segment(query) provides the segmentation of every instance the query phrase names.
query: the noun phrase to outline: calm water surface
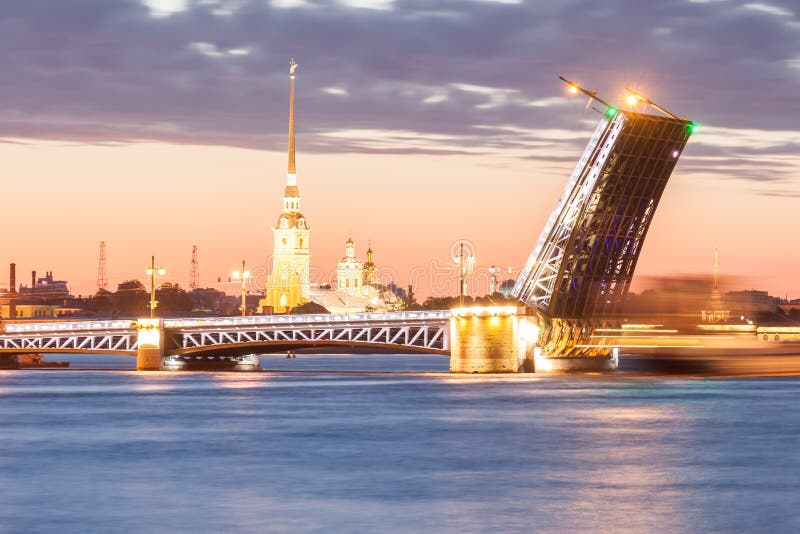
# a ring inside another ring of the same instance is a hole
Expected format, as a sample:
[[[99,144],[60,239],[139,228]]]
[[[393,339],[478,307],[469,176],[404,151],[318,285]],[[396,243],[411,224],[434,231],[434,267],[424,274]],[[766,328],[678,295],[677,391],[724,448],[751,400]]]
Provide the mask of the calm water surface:
[[[483,378],[446,375],[447,358],[431,356],[301,356],[294,360],[267,356],[261,361],[270,373],[132,373],[133,359],[77,357],[73,366],[106,370],[0,371],[0,532],[556,532],[800,532],[800,378],[724,379],[646,379],[621,376],[566,378],[522,377]]]

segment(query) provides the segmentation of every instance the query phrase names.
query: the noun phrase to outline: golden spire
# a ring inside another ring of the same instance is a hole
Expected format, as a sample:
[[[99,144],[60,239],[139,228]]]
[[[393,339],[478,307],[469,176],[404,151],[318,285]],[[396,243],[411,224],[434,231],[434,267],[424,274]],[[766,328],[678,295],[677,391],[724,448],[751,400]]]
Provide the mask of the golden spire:
[[[288,150],[289,154],[288,169],[288,174],[296,174],[295,159],[295,140],[294,117],[294,89],[295,71],[298,66],[293,57],[290,61],[289,75],[290,73],[290,99],[289,122],[289,133]]]

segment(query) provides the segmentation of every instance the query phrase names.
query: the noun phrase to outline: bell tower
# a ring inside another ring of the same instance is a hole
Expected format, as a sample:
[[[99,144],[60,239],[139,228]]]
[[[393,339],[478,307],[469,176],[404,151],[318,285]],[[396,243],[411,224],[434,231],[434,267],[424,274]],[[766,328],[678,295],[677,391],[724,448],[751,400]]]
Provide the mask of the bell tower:
[[[295,119],[294,106],[296,62],[292,59],[289,66],[290,88],[288,150],[288,170],[283,199],[283,210],[273,228],[274,245],[272,259],[272,270],[267,280],[266,297],[259,302],[262,311],[271,306],[272,313],[284,313],[306,301],[309,293],[309,271],[310,259],[309,240],[310,228],[306,219],[300,211],[300,203],[301,199],[297,182],[295,155]]]

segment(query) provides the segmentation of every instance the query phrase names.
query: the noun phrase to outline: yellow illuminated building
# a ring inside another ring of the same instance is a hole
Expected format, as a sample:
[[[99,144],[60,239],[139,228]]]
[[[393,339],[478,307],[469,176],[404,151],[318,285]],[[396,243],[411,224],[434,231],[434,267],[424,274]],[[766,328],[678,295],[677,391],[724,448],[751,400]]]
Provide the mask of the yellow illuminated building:
[[[273,230],[274,246],[272,260],[272,270],[267,280],[266,295],[259,303],[261,310],[267,312],[271,307],[272,313],[284,313],[308,300],[309,292],[309,269],[310,261],[309,238],[310,229],[307,221],[300,211],[300,196],[297,180],[295,161],[294,104],[294,88],[296,63],[292,60],[290,64],[290,98],[287,183],[284,190],[283,209]]]
[[[66,308],[58,306],[45,304],[25,304],[17,303],[15,307],[16,311],[16,318],[26,319],[31,318],[55,318],[75,312],[83,311],[75,308]],[[0,318],[7,319],[11,318],[10,304],[0,304]]]

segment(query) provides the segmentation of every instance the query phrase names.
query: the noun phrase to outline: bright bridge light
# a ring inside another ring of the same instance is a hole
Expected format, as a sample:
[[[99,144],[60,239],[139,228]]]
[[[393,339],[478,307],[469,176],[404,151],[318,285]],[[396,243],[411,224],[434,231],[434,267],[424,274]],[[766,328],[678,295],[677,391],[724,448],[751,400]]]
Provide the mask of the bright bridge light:
[[[451,315],[455,317],[480,317],[507,316],[516,315],[519,309],[515,306],[473,306],[471,307],[455,308],[451,310]]]
[[[634,95],[629,95],[626,99],[627,104],[631,106],[635,106],[638,102],[638,98]]]

